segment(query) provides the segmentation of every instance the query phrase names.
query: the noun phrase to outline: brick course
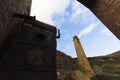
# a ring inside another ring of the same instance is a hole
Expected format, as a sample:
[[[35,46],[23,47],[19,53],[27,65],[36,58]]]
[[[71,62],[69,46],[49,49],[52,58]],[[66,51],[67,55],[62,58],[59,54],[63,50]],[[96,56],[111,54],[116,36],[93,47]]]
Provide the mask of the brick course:
[[[107,29],[110,29],[113,33],[114,35],[115,33],[116,37],[120,39],[120,0],[97,0],[97,1],[93,8],[91,9],[96,16],[109,28]]]

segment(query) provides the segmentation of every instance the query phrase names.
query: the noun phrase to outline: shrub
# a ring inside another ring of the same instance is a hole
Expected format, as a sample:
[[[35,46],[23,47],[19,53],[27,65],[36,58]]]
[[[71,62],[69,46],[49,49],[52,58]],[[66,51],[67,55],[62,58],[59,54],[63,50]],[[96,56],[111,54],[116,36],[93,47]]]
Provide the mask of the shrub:
[[[85,74],[88,72],[82,65],[79,65],[80,71]]]

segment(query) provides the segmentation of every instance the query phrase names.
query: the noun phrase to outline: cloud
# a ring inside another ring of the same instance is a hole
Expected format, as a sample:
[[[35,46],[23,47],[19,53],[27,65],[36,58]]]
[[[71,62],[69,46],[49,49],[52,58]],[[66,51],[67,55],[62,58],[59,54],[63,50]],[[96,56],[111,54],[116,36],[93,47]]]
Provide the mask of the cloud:
[[[98,23],[91,23],[88,27],[84,28],[79,34],[78,37],[81,38],[81,37],[90,33],[97,27]]]
[[[61,13],[65,11],[65,10],[68,6],[70,2],[70,0],[33,0],[32,3],[31,15],[34,16],[35,15],[38,21],[39,20],[53,25],[54,23],[52,19],[52,15],[55,13]]]
[[[78,10],[74,10],[76,11],[72,14],[71,15],[70,22],[76,22],[80,19],[78,19],[82,13],[82,10],[80,9],[76,9]]]
[[[74,22],[73,23],[75,22],[76,23],[81,20],[82,17],[83,20],[87,20],[86,19],[89,14],[88,13],[89,10],[84,6],[80,3],[75,0],[72,4],[72,13],[70,17],[70,22]]]
[[[83,12],[80,4],[76,1],[74,1],[71,6],[72,6],[72,12],[70,18],[70,22],[74,22],[74,21],[78,20],[78,19]]]
[[[100,33],[107,37],[113,36],[112,32],[105,27],[106,28],[101,29]]]
[[[65,21],[66,23],[69,16],[69,13],[66,9],[64,12],[54,13],[52,16],[52,20],[57,27],[58,28],[60,29],[64,23]]]

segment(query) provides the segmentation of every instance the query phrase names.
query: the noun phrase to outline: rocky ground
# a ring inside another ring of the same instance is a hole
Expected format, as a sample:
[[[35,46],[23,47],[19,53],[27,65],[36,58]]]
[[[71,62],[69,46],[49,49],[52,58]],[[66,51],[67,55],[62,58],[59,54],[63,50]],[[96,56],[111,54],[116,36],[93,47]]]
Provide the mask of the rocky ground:
[[[95,75],[90,79],[93,80],[120,80],[120,57],[119,59],[120,55],[120,51],[116,52],[109,55],[97,57],[92,57],[87,59],[89,60],[91,66],[95,73]],[[65,54],[59,51],[57,51],[57,68],[58,80],[85,80],[84,78],[89,76],[84,76],[80,71],[80,69],[78,63],[77,58],[72,58],[72,57]],[[79,74],[81,75],[78,75]]]

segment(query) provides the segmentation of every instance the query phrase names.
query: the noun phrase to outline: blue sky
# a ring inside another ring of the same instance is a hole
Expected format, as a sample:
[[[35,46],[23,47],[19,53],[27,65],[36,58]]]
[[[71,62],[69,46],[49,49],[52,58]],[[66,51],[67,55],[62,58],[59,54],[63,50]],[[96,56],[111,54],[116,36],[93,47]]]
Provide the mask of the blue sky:
[[[91,11],[75,0],[33,0],[32,5],[32,10],[31,14],[32,16],[36,16],[37,20],[50,24],[55,26],[59,29],[61,30],[61,38],[57,40],[57,49],[73,57],[76,57],[76,54],[73,42],[73,37],[74,35],[78,36],[86,54],[89,57],[105,55],[115,52],[119,50],[120,50],[120,40],[117,39],[98,19],[94,15]]]

